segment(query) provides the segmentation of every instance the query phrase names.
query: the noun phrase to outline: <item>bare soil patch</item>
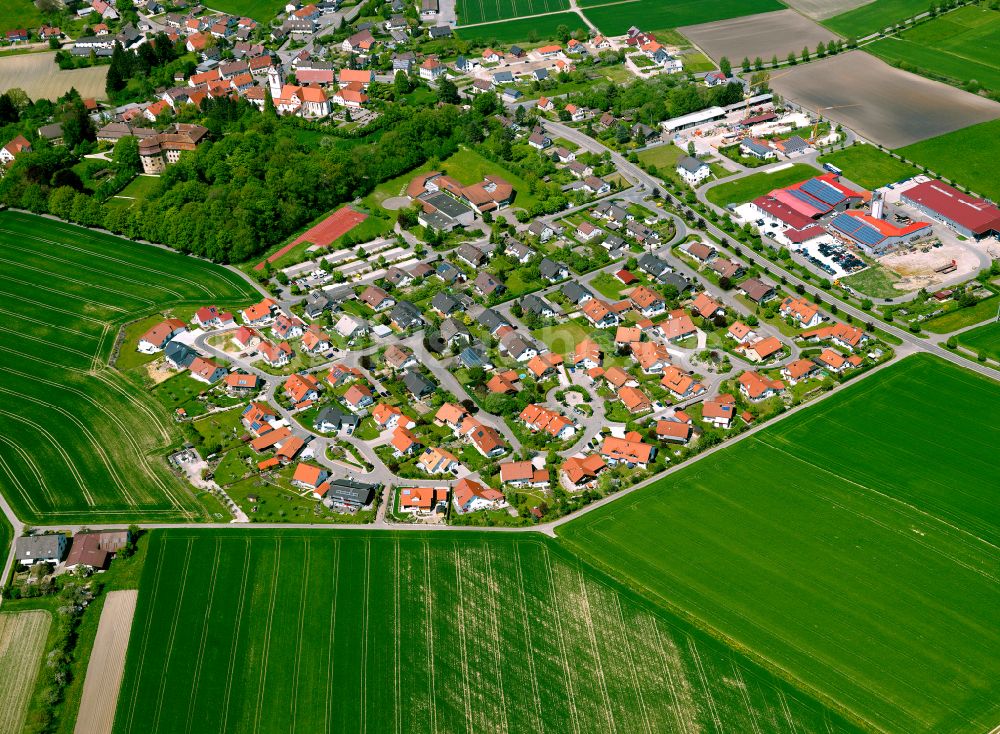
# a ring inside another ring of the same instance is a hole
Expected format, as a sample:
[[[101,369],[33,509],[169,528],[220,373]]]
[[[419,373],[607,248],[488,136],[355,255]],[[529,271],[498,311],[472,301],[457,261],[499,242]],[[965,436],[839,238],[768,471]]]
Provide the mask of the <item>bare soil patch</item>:
[[[724,55],[736,66],[745,57],[752,61],[758,56],[768,62],[775,53],[782,60],[790,51],[799,54],[804,46],[814,49],[819,42],[826,43],[837,38],[836,34],[793,10],[783,10],[744,17],[683,27],[678,30],[717,62]]]
[[[0,57],[0,93],[13,88],[22,88],[32,100],[44,98],[54,100],[74,86],[83,97],[105,98],[105,82],[108,66],[100,66],[62,71],[54,61],[55,52]]]
[[[382,203],[383,208],[390,211],[394,211],[402,209],[410,205],[411,201],[409,197],[401,196],[393,197],[385,199]]]
[[[780,71],[772,75],[771,87],[784,98],[851,128],[867,139],[894,149],[978,123],[1000,118],[1000,104],[944,84],[897,69],[861,51],[854,51]]]
[[[75,728],[75,734],[111,734],[113,726],[119,693],[138,592],[134,590],[113,591],[107,594],[84,683],[81,705]]]
[[[979,259],[965,247],[951,243],[943,243],[942,247],[932,249],[925,254],[919,248],[892,253],[881,258],[879,263],[901,276],[902,280],[893,285],[903,293],[923,288],[932,289],[947,282],[954,282],[958,279],[972,276],[979,270]],[[957,270],[947,274],[935,272],[937,268],[947,265],[952,260],[956,261]]]
[[[815,20],[822,20],[833,17],[870,3],[874,0],[785,0],[786,4],[801,13]]]
[[[163,382],[178,373],[174,370],[163,360],[156,360],[146,364],[146,370],[148,375],[155,385]]]

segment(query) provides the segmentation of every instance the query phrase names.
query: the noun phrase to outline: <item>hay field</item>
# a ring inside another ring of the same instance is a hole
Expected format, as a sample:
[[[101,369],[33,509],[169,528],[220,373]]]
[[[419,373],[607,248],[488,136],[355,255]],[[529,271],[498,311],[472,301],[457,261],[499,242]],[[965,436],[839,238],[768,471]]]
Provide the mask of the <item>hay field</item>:
[[[48,219],[4,211],[0,215],[0,398],[0,487],[20,518],[30,522],[82,522],[196,519],[193,495],[167,468],[164,456],[180,437],[171,417],[137,380],[108,367],[107,361],[120,324],[177,306],[195,307],[211,303],[233,306],[249,303],[256,293],[239,276],[203,261]]]
[[[863,137],[890,148],[897,148],[974,124],[1000,118],[1000,104],[895,68],[861,51],[852,51],[805,65],[782,70],[772,75],[771,87],[789,101],[794,102],[855,130]]]
[[[105,82],[108,66],[104,65],[72,70],[60,70],[54,60],[55,52],[43,52],[10,56],[0,56],[0,93],[12,88],[22,88],[32,100],[45,99],[54,100],[74,87],[83,97],[103,99],[105,95]]]
[[[138,593],[135,589],[112,591],[108,593],[103,607],[84,682],[81,702],[75,726],[75,734],[110,734],[113,726],[117,703]]]
[[[774,54],[783,60],[790,51],[798,55],[804,46],[813,51],[820,42],[825,44],[836,38],[835,34],[794,10],[787,9],[779,11],[682,27],[677,30],[716,61],[725,55],[736,67],[744,57],[753,61],[757,56],[768,62]]]
[[[350,732],[588,733],[852,731],[851,727],[741,657],[587,567],[546,538],[521,534],[233,530],[166,530],[152,533],[115,727],[115,732]]]
[[[46,611],[39,610],[13,613],[0,613],[0,734],[20,734],[26,715],[29,701],[42,659],[46,639],[51,621],[51,615]]]
[[[986,418],[1000,410],[1000,385],[925,354],[903,360],[854,386],[656,484],[559,528],[560,538],[582,556],[666,603],[674,604],[772,664],[866,722],[869,729],[904,734],[982,734],[1000,722],[1000,506],[996,501],[1000,487],[995,461],[1000,425]]]

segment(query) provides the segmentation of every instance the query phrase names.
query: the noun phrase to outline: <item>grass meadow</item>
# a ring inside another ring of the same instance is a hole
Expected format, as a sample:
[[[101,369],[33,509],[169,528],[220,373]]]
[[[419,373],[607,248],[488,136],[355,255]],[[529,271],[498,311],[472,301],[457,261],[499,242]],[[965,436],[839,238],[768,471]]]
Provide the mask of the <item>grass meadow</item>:
[[[267,23],[286,6],[285,0],[210,0],[204,5],[214,10],[235,15],[250,17],[262,23]]]
[[[901,148],[897,151],[906,158],[995,201],[1000,200],[1000,178],[997,174],[996,162],[1000,157],[1000,120],[993,120],[964,128]]]
[[[12,613],[0,613],[0,734],[19,734],[24,724],[30,698],[42,659],[46,640],[52,616],[46,611],[25,611]]]
[[[892,38],[881,40],[865,46],[865,50],[889,62],[931,77],[958,84],[976,80],[987,89],[1000,90],[1000,11],[983,6],[967,6],[919,25]]]
[[[994,382],[927,355],[917,355],[885,369],[841,393],[645,489],[559,528],[559,536],[569,547],[623,581],[706,625],[739,649],[747,650],[873,730],[911,734],[983,733],[1000,721],[1000,627],[996,623],[1000,599],[1000,506],[996,501],[1000,481],[995,462],[1000,424],[975,418],[1000,411],[1000,387]]]
[[[794,164],[789,168],[781,169],[771,173],[762,172],[729,182],[720,184],[710,189],[706,193],[708,200],[719,206],[726,206],[730,204],[741,204],[752,200],[769,192],[774,189],[791,185],[819,175],[822,173],[810,165],[802,164]]]
[[[830,163],[842,170],[845,177],[867,189],[874,189],[890,183],[907,179],[919,174],[920,170],[908,164],[893,158],[873,145],[858,144],[837,151],[819,156],[818,160],[822,163]]]
[[[705,3],[698,0],[639,0],[623,3],[610,0],[583,0],[579,3],[588,18],[604,33],[610,35],[622,35],[633,25],[654,32],[693,24],[704,23],[784,9],[786,7],[775,0],[721,0],[711,3]]]
[[[171,530],[152,533],[114,731],[313,732],[590,732],[853,731],[845,722],[739,655],[658,609],[577,560],[547,538],[526,535],[288,531]]]
[[[893,25],[902,20],[927,11],[928,3],[923,0],[874,0],[874,1],[850,11],[821,21],[821,24],[846,38],[852,37],[861,38]]]
[[[5,0],[0,5],[0,32],[5,32],[9,30],[23,28],[28,29],[37,27],[44,22],[44,18],[32,0]]]
[[[553,13],[569,9],[569,0],[456,0],[456,9],[460,24],[487,23],[543,13]]]
[[[81,522],[197,519],[192,496],[168,468],[163,456],[180,437],[167,411],[151,399],[141,380],[107,366],[119,326],[170,307],[212,304],[235,306],[252,300],[255,293],[239,276],[203,261],[66,224],[25,214],[5,212],[0,213],[0,294],[3,298],[0,315],[0,486],[20,518],[30,522]]]
[[[992,360],[1000,362],[1000,321],[993,322],[959,334],[957,340],[959,344],[977,354],[982,353]]]

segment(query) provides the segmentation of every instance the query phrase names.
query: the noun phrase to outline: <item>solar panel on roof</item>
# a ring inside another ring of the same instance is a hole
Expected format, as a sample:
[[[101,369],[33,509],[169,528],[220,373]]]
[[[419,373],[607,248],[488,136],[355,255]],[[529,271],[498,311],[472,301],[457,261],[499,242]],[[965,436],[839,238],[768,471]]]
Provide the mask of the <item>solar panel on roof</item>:
[[[844,200],[845,196],[838,190],[823,181],[816,179],[811,179],[800,186],[802,190],[828,204],[832,207]]]
[[[839,214],[831,221],[831,225],[857,241],[870,246],[876,245],[883,241],[884,237],[878,230],[862,220],[850,216],[846,214]]]
[[[787,189],[788,193],[803,202],[812,207],[821,213],[825,213],[830,211],[832,207],[825,202],[817,199],[798,189]]]

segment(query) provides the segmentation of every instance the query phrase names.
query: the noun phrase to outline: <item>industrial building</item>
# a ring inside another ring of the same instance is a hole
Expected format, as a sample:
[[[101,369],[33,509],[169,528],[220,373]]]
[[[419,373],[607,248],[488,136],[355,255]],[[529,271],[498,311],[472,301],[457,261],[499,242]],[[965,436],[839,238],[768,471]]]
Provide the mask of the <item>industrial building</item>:
[[[1000,208],[988,201],[965,194],[949,185],[937,180],[930,180],[918,184],[902,192],[900,196],[901,201],[944,223],[960,234],[970,238],[977,239],[993,236],[1000,236]]]
[[[902,226],[897,226],[887,221],[859,211],[850,211],[837,214],[830,222],[829,229],[835,235],[859,247],[870,255],[880,255],[895,247],[911,243],[931,234],[931,226],[925,222],[915,222]]]

